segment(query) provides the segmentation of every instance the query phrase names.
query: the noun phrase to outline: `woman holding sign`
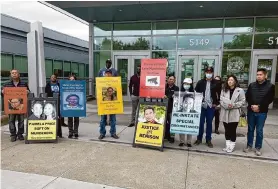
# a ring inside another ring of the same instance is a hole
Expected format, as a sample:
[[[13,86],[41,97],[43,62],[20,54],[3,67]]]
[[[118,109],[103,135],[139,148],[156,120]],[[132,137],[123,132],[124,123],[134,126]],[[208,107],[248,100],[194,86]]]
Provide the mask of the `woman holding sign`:
[[[220,99],[221,110],[220,113],[220,121],[223,122],[225,129],[226,147],[222,150],[229,153],[233,152],[235,147],[236,141],[236,131],[240,117],[241,111],[241,109],[245,103],[245,94],[243,89],[239,88],[239,84],[237,78],[233,75],[227,77],[227,79],[221,92]]]

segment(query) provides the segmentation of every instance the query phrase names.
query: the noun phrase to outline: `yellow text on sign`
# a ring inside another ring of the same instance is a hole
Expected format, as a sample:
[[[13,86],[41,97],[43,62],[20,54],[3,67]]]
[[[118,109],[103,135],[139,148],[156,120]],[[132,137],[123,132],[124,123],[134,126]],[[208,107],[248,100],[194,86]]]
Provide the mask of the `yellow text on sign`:
[[[136,134],[135,139],[135,143],[137,144],[141,144],[151,146],[160,147],[162,146],[163,136],[163,127],[165,127],[161,124],[152,124],[139,122],[137,126]]]
[[[28,123],[28,140],[55,140],[56,138],[56,120],[29,120]]]
[[[98,115],[118,114],[122,114],[123,112],[123,105],[122,92],[121,77],[97,77],[96,80],[97,97],[98,111]]]

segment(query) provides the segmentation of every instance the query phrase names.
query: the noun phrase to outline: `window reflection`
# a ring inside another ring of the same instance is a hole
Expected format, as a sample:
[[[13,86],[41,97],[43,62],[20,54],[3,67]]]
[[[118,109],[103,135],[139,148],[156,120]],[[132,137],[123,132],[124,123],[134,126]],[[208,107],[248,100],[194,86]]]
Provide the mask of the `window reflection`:
[[[166,37],[153,37],[153,47],[152,45],[153,50],[175,50],[176,48],[176,36],[166,36],[168,37],[164,36]]]
[[[149,50],[150,48],[150,37],[114,37],[113,40],[113,50]]]
[[[218,33],[222,33],[223,24],[223,20],[192,20],[190,21],[180,21],[179,24],[179,29],[178,33],[181,34],[209,34]]]
[[[95,37],[94,40],[94,50],[111,50],[111,38],[109,37],[103,37],[105,38],[99,37]]]
[[[189,36],[179,36],[178,39],[178,49],[181,50],[209,50],[220,49],[222,44],[221,43],[222,39],[222,35],[191,35]]]
[[[94,36],[111,36],[111,34],[112,24],[106,24],[100,23],[98,24],[94,24]]]
[[[257,18],[256,21],[256,32],[278,32],[278,19],[277,17],[275,18]]]
[[[157,22],[153,23],[152,27],[153,31],[153,35],[162,34],[176,34],[177,30],[177,21],[172,21],[174,22]]]
[[[246,34],[237,34],[235,35],[225,35],[224,38],[224,48],[227,49],[251,49],[252,43],[252,35]]]
[[[227,33],[237,33],[252,32],[253,30],[253,19],[226,19],[225,22],[225,28],[224,32]]]
[[[126,36],[131,35],[151,35],[151,23],[117,23],[115,24],[114,25],[113,35],[115,36],[124,35]]]
[[[157,51],[152,53],[152,58],[167,58],[168,62],[167,73],[167,75],[175,75],[176,61],[176,52],[170,51]]]

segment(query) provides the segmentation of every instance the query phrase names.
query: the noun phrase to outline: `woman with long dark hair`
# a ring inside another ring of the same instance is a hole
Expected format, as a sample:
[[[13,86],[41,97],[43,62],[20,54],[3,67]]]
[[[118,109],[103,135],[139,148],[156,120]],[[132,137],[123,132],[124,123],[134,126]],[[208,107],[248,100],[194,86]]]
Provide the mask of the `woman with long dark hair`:
[[[221,108],[220,115],[220,121],[223,122],[225,130],[226,146],[223,150],[229,153],[233,152],[235,147],[236,141],[236,131],[240,117],[241,111],[241,109],[245,103],[245,94],[243,89],[239,87],[239,84],[237,79],[235,75],[232,75],[228,76],[223,88],[222,92],[221,90],[220,101]]]

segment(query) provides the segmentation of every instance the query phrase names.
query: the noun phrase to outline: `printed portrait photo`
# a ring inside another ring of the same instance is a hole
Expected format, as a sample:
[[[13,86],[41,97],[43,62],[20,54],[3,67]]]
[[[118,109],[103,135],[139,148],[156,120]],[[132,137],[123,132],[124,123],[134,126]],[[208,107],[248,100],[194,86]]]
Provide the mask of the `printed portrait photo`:
[[[63,110],[83,110],[84,108],[84,104],[83,93],[81,92],[73,92],[75,93],[69,92],[63,92]]]
[[[117,92],[116,88],[112,87],[103,87],[102,90],[102,100],[105,101],[116,101],[117,99]]]
[[[31,101],[31,104],[29,108],[29,114],[28,120],[56,120],[57,116],[56,108],[57,104],[56,105],[55,101],[37,100],[38,101],[35,100]]]
[[[176,92],[175,92],[173,100],[173,111],[176,112],[197,113],[200,113],[201,111],[202,98],[202,94],[191,92],[182,92],[178,91]]]
[[[23,110],[24,107],[23,100],[22,98],[12,98],[14,99],[9,99],[8,101],[9,105],[9,109],[10,111],[19,110]]]
[[[138,118],[138,122],[154,124],[164,124],[166,112],[166,108],[165,106],[149,105],[144,104],[140,104]]]

